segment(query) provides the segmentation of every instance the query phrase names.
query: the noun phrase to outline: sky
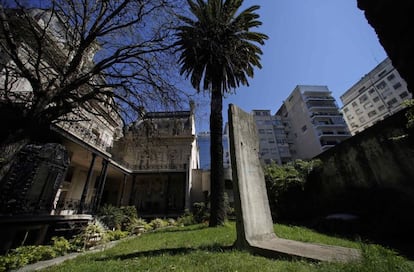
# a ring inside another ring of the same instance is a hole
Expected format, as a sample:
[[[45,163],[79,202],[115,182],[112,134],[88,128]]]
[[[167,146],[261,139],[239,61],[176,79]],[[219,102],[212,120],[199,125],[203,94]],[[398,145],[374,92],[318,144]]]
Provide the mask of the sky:
[[[358,9],[356,0],[244,0],[243,9],[256,4],[262,7],[257,11],[263,24],[259,27],[251,30],[262,32],[270,37],[263,47],[262,64],[263,68],[255,70],[254,78],[249,80],[250,86],[238,87],[236,94],[228,95],[223,102],[223,120],[227,122],[227,114],[228,104],[232,103],[250,113],[253,109],[269,109],[274,114],[297,85],[326,85],[341,108],[340,96],[351,87],[360,79],[386,58],[386,54],[379,42],[374,30],[368,23],[362,11]],[[206,94],[197,105],[196,128],[197,132],[209,130],[209,99]]]

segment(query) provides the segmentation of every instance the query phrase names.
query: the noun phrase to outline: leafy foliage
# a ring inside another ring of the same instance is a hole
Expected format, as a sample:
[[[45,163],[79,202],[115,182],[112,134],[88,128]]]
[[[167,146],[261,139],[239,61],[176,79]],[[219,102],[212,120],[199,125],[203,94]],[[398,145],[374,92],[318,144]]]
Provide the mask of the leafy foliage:
[[[403,103],[404,106],[408,107],[408,109],[406,113],[407,121],[407,127],[410,128],[414,128],[414,99],[408,99],[410,100],[405,100]]]
[[[292,162],[284,165],[279,165],[273,162],[264,168],[265,179],[268,193],[269,201],[274,219],[277,218],[286,205],[283,203],[284,195],[291,191],[298,190],[303,191],[306,180],[312,169],[321,165],[321,160],[315,160],[308,161],[300,160],[296,160]]]
[[[118,207],[108,204],[106,204],[100,208],[98,214],[99,218],[108,228],[112,229],[123,230],[127,230],[131,224],[136,222],[134,221],[138,219],[137,211],[135,206],[126,206]]]

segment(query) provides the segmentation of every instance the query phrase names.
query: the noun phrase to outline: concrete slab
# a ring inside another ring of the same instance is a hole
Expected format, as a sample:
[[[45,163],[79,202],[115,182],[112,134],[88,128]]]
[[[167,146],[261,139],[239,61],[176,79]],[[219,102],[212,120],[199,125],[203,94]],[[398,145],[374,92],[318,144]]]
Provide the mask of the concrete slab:
[[[273,230],[273,224],[266,189],[263,170],[258,157],[259,147],[259,142],[254,121],[253,116],[243,111],[235,105],[230,104],[228,109],[230,140],[230,146],[236,216],[237,237],[236,246],[240,248],[247,249],[253,252],[272,257],[283,255],[293,257],[297,257],[320,261],[332,261],[345,262],[359,259],[361,255],[359,251],[355,249],[333,246],[306,243],[278,238]]]

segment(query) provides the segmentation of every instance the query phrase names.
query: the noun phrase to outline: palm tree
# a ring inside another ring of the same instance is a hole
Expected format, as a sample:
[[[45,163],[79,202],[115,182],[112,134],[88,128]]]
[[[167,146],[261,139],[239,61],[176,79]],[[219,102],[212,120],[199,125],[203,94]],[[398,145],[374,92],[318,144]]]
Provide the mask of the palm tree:
[[[261,68],[260,60],[261,50],[256,44],[262,45],[268,37],[261,33],[248,31],[250,28],[260,26],[259,15],[255,13],[259,6],[255,5],[237,14],[238,10],[242,4],[243,0],[187,0],[193,18],[179,16],[183,23],[177,30],[177,50],[180,54],[181,75],[191,79],[191,84],[197,91],[206,90],[211,92],[210,134],[211,140],[211,207],[210,226],[223,225],[226,215],[224,204],[224,181],[222,135],[223,133],[222,100],[224,93],[230,93],[241,85],[248,85],[247,77],[254,77],[254,67]]]

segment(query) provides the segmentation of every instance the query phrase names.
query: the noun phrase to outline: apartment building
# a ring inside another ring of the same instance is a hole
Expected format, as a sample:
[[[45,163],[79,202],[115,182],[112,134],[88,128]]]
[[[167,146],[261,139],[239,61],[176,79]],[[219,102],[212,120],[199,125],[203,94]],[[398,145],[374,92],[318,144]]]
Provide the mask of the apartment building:
[[[340,98],[343,104],[342,111],[352,135],[362,131],[367,128],[400,110],[403,108],[402,102],[407,99],[412,98],[411,94],[407,89],[407,85],[393,66],[390,59],[388,57],[378,65],[343,94]]]
[[[282,164],[291,161],[292,158],[286,133],[285,128],[285,124],[282,120],[282,116],[272,115],[270,110],[253,110],[253,115],[255,120],[260,143],[259,144],[259,157],[263,164],[268,164],[273,161],[279,164]]]
[[[285,119],[285,129],[287,133],[287,141],[291,143],[290,150],[293,159],[310,159],[333,146],[350,137],[351,135],[335,101],[327,86],[302,85],[298,85],[283,103],[283,104],[275,114]]]

